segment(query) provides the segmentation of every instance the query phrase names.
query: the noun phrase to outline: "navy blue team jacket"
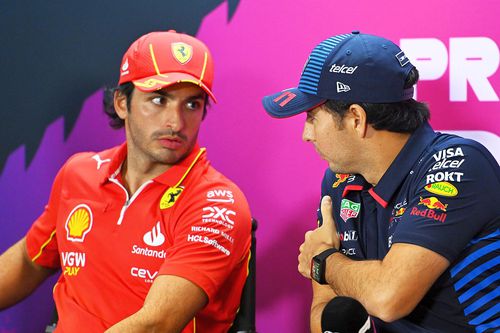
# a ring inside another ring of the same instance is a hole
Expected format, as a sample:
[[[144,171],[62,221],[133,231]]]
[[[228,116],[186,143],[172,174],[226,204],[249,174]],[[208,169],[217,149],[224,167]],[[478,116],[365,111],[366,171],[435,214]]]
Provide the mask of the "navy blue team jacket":
[[[333,213],[341,243],[341,252],[353,259],[383,259],[394,243],[411,243],[427,248],[447,258],[451,264],[409,316],[390,324],[377,320],[377,332],[478,332],[498,332],[500,326],[500,168],[493,156],[480,143],[456,136],[434,132],[426,123],[414,133],[375,187],[368,183],[359,175],[336,174],[327,169],[322,182],[322,196],[331,195],[333,203]],[[319,211],[318,216],[321,224],[322,219]]]

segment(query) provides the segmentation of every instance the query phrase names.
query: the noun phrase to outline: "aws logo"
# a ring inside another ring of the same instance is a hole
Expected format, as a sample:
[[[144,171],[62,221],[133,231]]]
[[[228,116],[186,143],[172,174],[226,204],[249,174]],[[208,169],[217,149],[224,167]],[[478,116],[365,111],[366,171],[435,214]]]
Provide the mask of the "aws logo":
[[[167,209],[173,206],[181,194],[184,188],[185,187],[171,187],[164,193],[160,201],[160,209]]]
[[[90,207],[84,204],[80,204],[73,209],[70,213],[65,224],[65,228],[67,232],[67,240],[74,242],[83,242],[86,236],[90,231],[92,227],[93,220],[93,216]]]

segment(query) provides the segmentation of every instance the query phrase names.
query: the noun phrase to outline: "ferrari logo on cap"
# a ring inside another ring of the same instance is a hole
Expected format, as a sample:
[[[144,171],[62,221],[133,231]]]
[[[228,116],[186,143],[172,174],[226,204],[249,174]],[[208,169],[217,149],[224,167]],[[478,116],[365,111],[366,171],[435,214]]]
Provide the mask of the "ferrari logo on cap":
[[[185,64],[191,60],[193,52],[192,46],[182,42],[178,42],[176,43],[172,43],[171,46],[172,53],[177,61],[182,64]]]

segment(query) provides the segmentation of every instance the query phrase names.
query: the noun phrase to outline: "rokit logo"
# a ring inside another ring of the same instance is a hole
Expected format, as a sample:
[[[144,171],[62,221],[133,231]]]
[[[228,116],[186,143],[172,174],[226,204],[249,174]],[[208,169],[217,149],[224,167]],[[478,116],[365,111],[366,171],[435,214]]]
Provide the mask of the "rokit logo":
[[[226,203],[234,203],[234,197],[232,191],[228,190],[220,190],[218,189],[207,192],[206,198],[207,196],[207,201],[211,202]]]
[[[72,276],[77,276],[81,268],[85,267],[86,254],[81,252],[61,252],[61,258],[63,269],[63,275]]]
[[[461,172],[450,172],[447,171],[443,172],[438,172],[434,174],[428,174],[426,177],[426,184],[428,184],[438,182],[447,182],[452,181],[461,182],[462,180],[462,176],[465,174]]]

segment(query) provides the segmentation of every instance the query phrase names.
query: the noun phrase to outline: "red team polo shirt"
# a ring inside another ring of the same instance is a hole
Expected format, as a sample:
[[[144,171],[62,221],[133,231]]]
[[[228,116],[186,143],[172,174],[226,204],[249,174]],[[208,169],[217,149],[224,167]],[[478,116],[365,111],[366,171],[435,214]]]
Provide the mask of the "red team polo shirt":
[[[145,183],[130,197],[120,181],[120,168],[126,156],[126,144],[98,153],[80,153],[69,159],[56,176],[48,204],[43,213],[34,223],[26,237],[29,256],[39,265],[52,268],[61,268],[62,273],[54,289],[54,297],[60,318],[56,332],[101,332],[139,310],[155,278],[159,275],[176,275],[189,280],[204,290],[209,300],[208,304],[182,332],[212,333],[228,331],[237,311],[243,286],[246,278],[251,236],[251,215],[246,199],[237,186],[212,167],[206,157],[205,150],[196,146],[188,157],[158,177]]]

